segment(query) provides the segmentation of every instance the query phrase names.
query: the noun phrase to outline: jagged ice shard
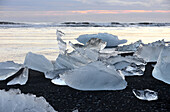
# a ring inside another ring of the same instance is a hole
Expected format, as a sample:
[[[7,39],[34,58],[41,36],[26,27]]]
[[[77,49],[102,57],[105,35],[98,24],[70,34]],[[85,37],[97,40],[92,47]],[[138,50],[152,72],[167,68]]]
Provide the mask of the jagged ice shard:
[[[20,75],[14,78],[14,79],[7,83],[7,85],[13,85],[18,84],[22,85],[26,84],[27,80],[28,80],[28,76],[29,72],[27,67],[25,67]]]
[[[64,33],[58,30],[57,29],[57,33],[56,31],[58,45],[60,52],[59,50],[60,54],[65,54],[66,50],[67,50],[67,46],[66,42],[64,42],[61,38],[64,34]]]
[[[61,77],[65,82],[67,85],[75,89],[82,90],[89,90],[93,91],[98,90],[121,90],[126,88],[127,84],[128,83],[124,80],[124,76],[122,76],[115,70],[114,66],[110,66],[103,63],[99,61],[95,62],[94,62],[81,67],[77,69],[74,69],[70,71],[65,73],[66,74],[61,75]]]
[[[132,43],[128,45],[118,46],[116,49],[116,51],[136,51],[141,44],[143,44],[141,40],[138,41],[134,42],[136,43]]]
[[[8,61],[4,62],[0,62],[0,80],[6,80],[8,77],[12,76],[18,72],[23,66],[22,64],[18,64],[13,62],[14,61]]]
[[[8,91],[2,90],[0,90],[0,112],[56,112],[51,105],[47,102],[46,101],[43,97],[36,97],[35,95],[27,94],[22,94],[20,90],[18,89],[12,89]]]
[[[58,58],[56,59],[55,66],[54,64],[55,69],[72,69],[77,68],[81,66],[83,66],[91,62],[97,61],[99,56],[99,51],[103,49],[104,49],[105,45],[106,47],[106,42],[103,42],[101,39],[93,38],[91,39],[84,45],[74,44],[70,42],[69,43],[75,50],[73,52],[69,53],[65,52],[64,54],[59,54]]]
[[[134,56],[128,56],[124,57],[120,56],[113,56],[107,59],[101,61],[105,61],[103,62],[110,64],[115,66],[116,70],[118,70],[120,74],[124,75],[125,76],[133,76],[135,75],[139,76],[143,75],[145,70],[145,66],[146,64],[144,60],[136,57]]]
[[[142,58],[147,62],[157,62],[159,55],[162,49],[164,48],[165,44],[164,40],[160,41],[158,41],[148,44],[140,46],[136,52],[135,52],[134,56],[136,56],[140,58]]]
[[[133,89],[132,91],[137,98],[141,100],[145,100],[150,101],[159,99],[158,98],[158,93],[154,91],[147,89],[143,90],[139,90]]]
[[[167,47],[166,45],[161,52],[158,59],[157,64],[156,64],[152,73],[152,76],[157,79],[162,81],[168,84],[170,84],[170,46]]]
[[[111,34],[105,33],[99,33],[97,34],[89,34],[81,35],[76,39],[81,43],[85,44],[92,38],[98,38],[105,42],[107,42],[107,47],[119,46],[117,45],[122,44],[123,44],[127,42],[127,40],[123,39],[124,40],[119,40],[117,36]]]
[[[50,71],[54,69],[54,67],[51,61],[50,61],[42,55],[31,53],[33,52],[28,52],[30,53],[27,53],[24,63],[24,66],[28,67],[28,68],[42,72],[44,72],[44,73],[48,71]]]

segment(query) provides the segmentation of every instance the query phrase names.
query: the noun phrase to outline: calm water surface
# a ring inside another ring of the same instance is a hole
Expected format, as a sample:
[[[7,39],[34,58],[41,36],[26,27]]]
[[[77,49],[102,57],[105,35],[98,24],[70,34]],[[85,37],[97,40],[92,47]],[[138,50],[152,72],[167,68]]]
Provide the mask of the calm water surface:
[[[84,34],[105,33],[110,33],[114,35],[116,35],[121,39],[127,39],[128,41],[127,45],[128,44],[136,41],[140,39],[145,43],[149,43],[155,41],[163,39],[165,39],[165,41],[170,41],[170,27],[51,27],[31,28],[26,28],[23,27],[19,28],[0,28],[0,62],[7,61],[12,61],[12,60],[16,62],[23,63],[25,56],[27,52],[31,52],[41,54],[51,60],[55,60],[57,58],[59,50],[58,49],[56,38],[56,29],[58,29],[64,32],[65,34],[66,35],[62,38],[67,42],[71,41],[74,43],[78,42],[74,39],[76,38],[80,35]],[[70,49],[69,45],[67,49]]]

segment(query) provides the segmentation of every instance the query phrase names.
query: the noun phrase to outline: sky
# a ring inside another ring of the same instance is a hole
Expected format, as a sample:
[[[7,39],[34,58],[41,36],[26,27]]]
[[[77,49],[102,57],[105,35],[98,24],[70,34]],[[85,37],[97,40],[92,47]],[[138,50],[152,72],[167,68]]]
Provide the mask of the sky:
[[[100,22],[170,22],[170,0],[0,0],[0,21],[26,22],[55,22],[76,21]]]

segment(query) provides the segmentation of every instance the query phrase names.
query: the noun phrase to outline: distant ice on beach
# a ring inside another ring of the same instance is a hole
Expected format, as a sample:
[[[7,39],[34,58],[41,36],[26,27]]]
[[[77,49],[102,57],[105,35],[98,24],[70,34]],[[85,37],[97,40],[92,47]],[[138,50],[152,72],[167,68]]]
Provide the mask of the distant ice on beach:
[[[34,95],[29,94],[25,94],[21,93],[22,92],[18,89],[10,89],[9,91],[1,90],[0,91],[0,112],[56,112],[50,104],[42,97],[37,97]]]
[[[126,39],[120,40],[119,40],[117,36],[111,34],[105,33],[100,33],[96,34],[89,34],[81,35],[76,39],[81,43],[86,44],[90,39],[94,38],[98,38],[104,41],[105,42],[107,42],[107,46],[105,47],[114,47],[120,45],[118,44],[123,44],[127,42],[127,40]]]

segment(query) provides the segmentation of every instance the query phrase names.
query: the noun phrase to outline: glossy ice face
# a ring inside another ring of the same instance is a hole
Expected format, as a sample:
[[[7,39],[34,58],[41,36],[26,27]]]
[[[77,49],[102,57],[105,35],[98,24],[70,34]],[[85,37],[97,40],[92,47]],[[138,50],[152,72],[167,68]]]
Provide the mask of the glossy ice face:
[[[61,38],[68,43],[70,41],[74,43],[78,42],[74,39],[76,38],[80,35],[85,34],[108,33],[115,35],[117,35],[119,39],[126,39],[129,41],[125,44],[129,44],[136,41],[141,39],[143,43],[150,43],[158,40],[165,39],[165,41],[170,41],[170,31],[169,33],[170,28],[168,27],[42,27],[36,28],[32,27],[28,28],[24,27],[20,28],[2,28],[1,26],[0,31],[0,62],[9,61],[7,60],[12,60],[16,62],[23,63],[26,53],[31,52],[44,55],[46,57],[51,60],[55,60],[59,53],[59,51],[56,39],[56,29],[58,29],[65,33],[65,35]],[[69,45],[67,49],[72,49]]]

